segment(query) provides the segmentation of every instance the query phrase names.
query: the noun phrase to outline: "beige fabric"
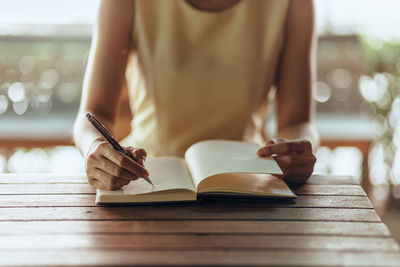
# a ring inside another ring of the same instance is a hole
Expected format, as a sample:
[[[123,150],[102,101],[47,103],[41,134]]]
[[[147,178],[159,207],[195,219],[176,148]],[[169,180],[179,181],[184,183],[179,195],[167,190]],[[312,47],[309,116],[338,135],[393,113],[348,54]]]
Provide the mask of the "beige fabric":
[[[122,141],[126,145],[145,148],[150,155],[171,155],[182,156],[184,152],[191,144],[204,139],[228,139],[239,140],[248,138],[248,133],[255,124],[251,122],[257,111],[266,103],[267,93],[273,82],[277,64],[283,42],[285,21],[289,0],[243,0],[225,11],[213,13],[197,10],[182,0],[136,0],[135,5],[134,46],[135,52],[132,59],[132,67],[127,69],[127,77],[130,95],[130,102],[133,114],[132,133]]]

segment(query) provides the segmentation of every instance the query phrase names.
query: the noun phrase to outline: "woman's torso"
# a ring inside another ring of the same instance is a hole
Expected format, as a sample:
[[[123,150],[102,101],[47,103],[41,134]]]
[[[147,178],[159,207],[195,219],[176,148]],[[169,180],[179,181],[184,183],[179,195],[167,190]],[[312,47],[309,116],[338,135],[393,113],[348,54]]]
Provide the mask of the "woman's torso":
[[[254,126],[252,122],[257,111],[267,102],[267,92],[273,83],[284,38],[284,27],[288,2],[283,0],[243,0],[226,10],[219,12],[207,12],[198,10],[182,0],[136,0],[135,5],[135,14],[133,38],[135,52],[132,59],[132,68],[128,68],[127,75],[130,97],[130,103],[133,115],[132,132],[124,139],[124,144],[145,148],[150,155],[171,155],[182,156],[187,147],[198,141],[206,139],[228,139],[239,140],[244,139]]]

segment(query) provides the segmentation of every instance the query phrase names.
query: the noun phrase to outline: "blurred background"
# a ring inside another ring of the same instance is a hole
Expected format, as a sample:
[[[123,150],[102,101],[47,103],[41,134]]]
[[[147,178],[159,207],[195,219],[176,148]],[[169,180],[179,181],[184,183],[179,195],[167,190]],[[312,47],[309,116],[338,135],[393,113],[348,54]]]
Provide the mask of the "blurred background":
[[[316,123],[323,141],[317,152],[318,161],[314,172],[354,176],[365,188],[379,214],[389,227],[392,233],[400,240],[400,185],[400,31],[399,0],[349,0],[345,1],[329,0],[315,0],[318,37],[318,80],[314,86],[314,97],[317,103]],[[0,0],[0,172],[82,172],[84,163],[79,153],[72,145],[71,138],[72,125],[79,105],[82,83],[91,40],[91,29],[96,17],[98,0],[16,0],[10,1]],[[129,131],[130,114],[128,109],[126,92],[124,92],[119,107],[121,116],[116,129],[119,138]],[[268,130],[273,133],[275,124],[272,113],[268,122]]]

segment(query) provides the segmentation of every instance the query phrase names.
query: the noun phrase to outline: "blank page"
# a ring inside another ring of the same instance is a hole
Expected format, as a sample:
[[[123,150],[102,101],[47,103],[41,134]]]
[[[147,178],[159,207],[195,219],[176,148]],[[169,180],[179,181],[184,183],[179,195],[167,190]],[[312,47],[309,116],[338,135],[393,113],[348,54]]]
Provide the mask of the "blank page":
[[[191,146],[187,151],[185,155],[186,162],[189,168],[196,187],[204,179],[215,174],[240,172],[245,173],[259,173],[282,174],[282,172],[277,163],[271,158],[259,158],[256,153],[260,147],[258,144],[236,141],[216,140],[209,140],[197,143]]]
[[[284,181],[270,174],[250,173],[226,173],[222,174],[218,174],[202,180],[198,187],[198,193],[218,194],[229,195],[238,195],[264,197],[276,197],[295,198],[296,196],[290,189]]]
[[[131,197],[127,198],[126,196],[130,196],[134,195],[138,197],[137,200],[140,201],[140,196],[149,195],[159,196],[159,193],[170,191],[174,191],[178,192],[184,190],[195,191],[194,185],[190,176],[189,172],[183,159],[175,157],[159,157],[157,158],[148,158],[145,163],[145,166],[148,170],[150,174],[149,178],[154,185],[154,187],[142,178],[131,182],[119,190],[110,191],[106,190],[97,190],[98,200],[102,197],[102,199],[107,199],[107,196],[111,197],[112,195],[113,202],[125,202],[124,200],[131,200],[135,199]],[[146,200],[152,200],[147,197],[146,196]]]

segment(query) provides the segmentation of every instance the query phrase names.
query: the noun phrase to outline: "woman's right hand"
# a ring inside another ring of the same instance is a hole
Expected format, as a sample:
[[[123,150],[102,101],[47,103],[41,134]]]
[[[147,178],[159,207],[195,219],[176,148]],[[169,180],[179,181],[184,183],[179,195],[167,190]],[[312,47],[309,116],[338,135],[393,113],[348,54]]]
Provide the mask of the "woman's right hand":
[[[114,149],[107,141],[95,140],[91,146],[86,156],[85,162],[86,164],[86,172],[89,184],[96,188],[108,190],[116,190],[136,179],[143,177],[147,178],[150,175],[144,166],[144,161],[147,155],[145,149],[136,149],[131,147],[123,148],[136,160],[133,160],[121,152]]]

